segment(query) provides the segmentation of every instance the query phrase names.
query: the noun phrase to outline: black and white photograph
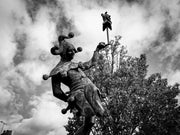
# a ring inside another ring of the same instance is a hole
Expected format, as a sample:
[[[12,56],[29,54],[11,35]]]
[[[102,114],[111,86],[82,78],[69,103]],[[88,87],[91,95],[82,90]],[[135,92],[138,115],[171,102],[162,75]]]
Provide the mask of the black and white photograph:
[[[180,135],[180,0],[0,0],[0,135]]]

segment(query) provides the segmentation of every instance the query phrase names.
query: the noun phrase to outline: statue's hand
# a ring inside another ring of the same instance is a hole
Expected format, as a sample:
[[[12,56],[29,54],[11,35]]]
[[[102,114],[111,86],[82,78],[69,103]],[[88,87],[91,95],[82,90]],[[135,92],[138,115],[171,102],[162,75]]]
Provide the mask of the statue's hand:
[[[67,102],[70,102],[71,103],[75,101],[75,97],[74,96],[70,96],[69,98],[68,96]]]
[[[98,51],[105,48],[106,46],[107,45],[103,42],[100,42],[97,47],[96,50]]]

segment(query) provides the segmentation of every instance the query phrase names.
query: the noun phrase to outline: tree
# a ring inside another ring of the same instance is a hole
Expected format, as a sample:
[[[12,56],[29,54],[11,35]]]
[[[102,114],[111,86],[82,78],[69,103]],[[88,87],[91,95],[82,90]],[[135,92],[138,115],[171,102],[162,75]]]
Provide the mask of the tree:
[[[111,41],[112,45],[101,52],[101,56],[98,62],[98,66],[87,72],[87,74],[94,83],[100,88],[101,92],[106,93],[108,99],[106,103],[106,107],[109,111],[109,113],[112,117],[111,121],[108,117],[97,119],[97,123],[94,127],[93,132],[94,135],[109,135],[110,133],[114,135],[131,135],[135,134],[144,135],[176,135],[180,134],[180,109],[175,98],[180,92],[178,83],[173,86],[168,85],[167,79],[161,77],[161,74],[158,73],[147,76],[148,66],[146,60],[146,55],[142,54],[139,58],[133,57],[127,55],[127,51],[125,46],[119,44],[120,36],[116,36],[114,41]],[[70,135],[76,130],[80,122],[77,122],[76,118],[69,118],[69,123],[65,127],[69,134]]]

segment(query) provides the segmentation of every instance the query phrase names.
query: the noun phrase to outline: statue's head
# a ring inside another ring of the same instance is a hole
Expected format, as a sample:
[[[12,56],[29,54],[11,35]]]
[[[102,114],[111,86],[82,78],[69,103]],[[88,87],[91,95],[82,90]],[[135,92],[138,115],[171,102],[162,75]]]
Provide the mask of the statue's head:
[[[67,61],[71,61],[74,57],[75,53],[81,52],[83,50],[81,49],[83,48],[79,47],[76,49],[73,44],[70,43],[65,40],[66,39],[73,38],[74,36],[75,35],[71,32],[67,35],[69,36],[60,35],[58,38],[59,43],[58,52],[61,57],[61,59]]]
[[[66,41],[63,41],[61,44],[62,47],[63,45],[63,49],[61,53],[60,52],[61,59],[68,61],[71,61],[74,57],[75,53],[77,53],[83,50],[81,49],[83,48],[79,47],[76,49],[73,44],[70,43]]]

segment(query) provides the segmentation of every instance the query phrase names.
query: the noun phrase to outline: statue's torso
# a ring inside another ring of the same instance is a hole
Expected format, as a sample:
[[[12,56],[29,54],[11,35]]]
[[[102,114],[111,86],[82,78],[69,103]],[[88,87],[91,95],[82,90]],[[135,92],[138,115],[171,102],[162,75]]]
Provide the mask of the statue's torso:
[[[69,63],[59,64],[52,70],[50,75],[52,76],[58,74],[60,75],[60,81],[64,84],[69,87],[71,91],[75,91],[74,90],[85,88],[83,87],[89,84],[93,84],[92,85],[94,84],[90,81],[91,80],[87,78],[85,74],[81,69],[80,67],[79,69],[78,63],[71,62],[67,62]]]

